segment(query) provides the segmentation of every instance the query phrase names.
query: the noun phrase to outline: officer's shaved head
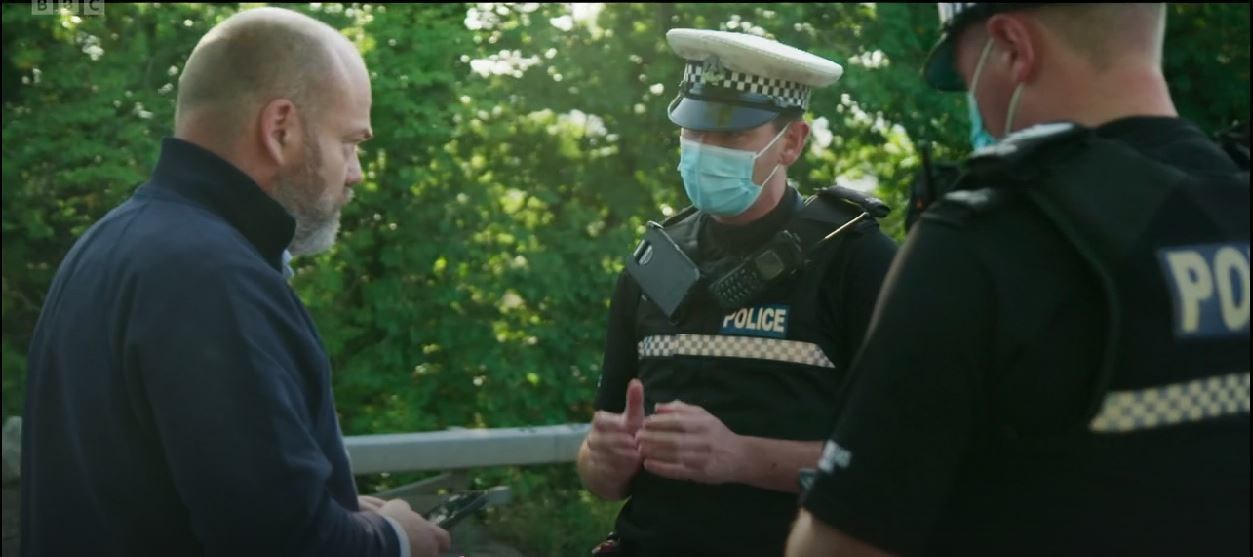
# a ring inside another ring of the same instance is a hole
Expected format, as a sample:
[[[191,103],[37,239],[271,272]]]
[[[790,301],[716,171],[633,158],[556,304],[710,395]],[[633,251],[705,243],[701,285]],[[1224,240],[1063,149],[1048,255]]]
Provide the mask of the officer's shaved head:
[[[1129,57],[1145,57],[1156,63],[1160,63],[1166,19],[1164,3],[1091,3],[1040,6],[1036,12],[1039,21],[1099,69],[1107,69],[1113,64],[1125,61]]]
[[[1161,69],[1166,14],[1163,4],[1103,4],[1053,4],[1023,8],[1009,7],[963,28],[954,43],[954,67],[977,101],[985,130],[997,137],[1043,122],[1066,120],[1093,127],[1124,117],[1149,115],[1171,117],[1177,114]]]
[[[307,114],[317,114],[332,96],[338,93],[349,74],[364,74],[364,66],[351,43],[330,26],[298,13],[279,8],[259,8],[238,13],[215,27],[201,39],[190,56],[179,80],[176,114],[176,135],[182,136],[189,126],[212,127],[201,132],[220,139],[246,131],[248,121],[265,103],[277,98],[289,99]]]

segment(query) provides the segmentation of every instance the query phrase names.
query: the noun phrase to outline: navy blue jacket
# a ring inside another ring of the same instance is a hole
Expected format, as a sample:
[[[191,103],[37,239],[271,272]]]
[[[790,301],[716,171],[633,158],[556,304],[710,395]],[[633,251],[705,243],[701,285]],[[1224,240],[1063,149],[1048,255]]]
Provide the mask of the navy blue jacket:
[[[380,515],[358,511],[357,495],[334,409],[329,362],[314,324],[282,275],[282,255],[292,238],[295,221],[242,172],[210,152],[178,139],[166,139],[152,179],[85,233],[62,262],[47,297],[30,348],[22,442],[22,554],[26,556],[95,555],[125,556],[224,555],[398,556],[397,533]]]

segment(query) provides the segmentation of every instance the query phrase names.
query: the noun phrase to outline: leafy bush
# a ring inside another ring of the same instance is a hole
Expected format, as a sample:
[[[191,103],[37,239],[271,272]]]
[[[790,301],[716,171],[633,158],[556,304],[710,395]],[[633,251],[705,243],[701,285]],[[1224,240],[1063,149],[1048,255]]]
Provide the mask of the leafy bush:
[[[345,214],[341,240],[330,254],[297,262],[296,288],[312,311],[334,361],[336,395],[345,434],[585,422],[591,417],[608,297],[616,274],[645,223],[686,205],[676,171],[677,135],[663,113],[682,70],[663,38],[671,26],[761,32],[845,64],[844,80],[814,97],[815,134],[808,156],[790,172],[806,193],[837,180],[869,180],[892,206],[903,207],[907,185],[918,165],[914,140],[932,140],[940,157],[957,158],[967,151],[964,98],[925,90],[917,69],[936,36],[934,6],[887,4],[618,4],[598,5],[492,4],[361,5],[327,3],[297,7],[343,30],[363,51],[373,76],[375,140],[365,146],[366,178]],[[62,256],[85,228],[129,195],[153,167],[160,138],[171,133],[174,92],[179,70],[199,37],[238,8],[221,5],[107,3],[104,17],[34,16],[26,4],[3,7],[3,413],[21,414],[25,353],[48,284]],[[1249,116],[1249,16],[1247,4],[1172,4],[1164,69],[1182,113],[1211,131]],[[569,466],[482,471],[479,483],[510,483],[525,511],[494,516],[498,527],[540,555],[581,554],[607,530],[616,505],[592,501]],[[362,477],[365,492],[417,476]],[[904,210],[898,210],[884,225],[899,238]]]

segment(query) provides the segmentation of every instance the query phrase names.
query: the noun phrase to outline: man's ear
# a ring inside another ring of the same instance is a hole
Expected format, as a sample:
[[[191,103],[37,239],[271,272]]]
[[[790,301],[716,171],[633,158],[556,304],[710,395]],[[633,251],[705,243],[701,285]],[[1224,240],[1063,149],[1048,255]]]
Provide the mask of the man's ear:
[[[804,121],[798,119],[790,124],[783,140],[784,145],[781,156],[780,163],[785,166],[790,166],[796,162],[803,154],[806,141],[810,133],[810,126]]]
[[[1036,46],[1039,36],[1026,19],[1018,14],[1006,13],[993,16],[987,23],[986,28],[991,37],[999,43],[1003,48],[999,54],[1006,57],[1011,79],[1016,83],[1023,83],[1032,79],[1037,71],[1037,60],[1038,50]]]
[[[297,138],[301,137],[300,124],[295,104],[287,99],[275,99],[266,104],[262,109],[259,116],[259,123],[257,127],[262,154],[272,163],[277,166],[284,166],[296,152]]]

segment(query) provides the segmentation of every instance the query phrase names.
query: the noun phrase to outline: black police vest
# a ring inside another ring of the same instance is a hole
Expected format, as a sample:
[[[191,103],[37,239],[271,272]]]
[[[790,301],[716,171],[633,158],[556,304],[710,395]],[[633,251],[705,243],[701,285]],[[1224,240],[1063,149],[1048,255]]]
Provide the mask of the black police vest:
[[[844,307],[840,297],[844,268],[853,263],[848,245],[858,237],[877,232],[877,223],[862,214],[881,216],[886,207],[874,200],[861,199],[854,193],[831,188],[807,199],[782,228],[800,237],[808,264],[791,277],[769,287],[747,306],[725,312],[701,287],[674,321],[642,294],[636,307],[635,336],[638,340],[638,376],[645,385],[646,411],[652,413],[654,403],[678,400],[704,408],[737,434],[795,441],[818,441],[827,438],[834,424],[837,394],[853,347],[842,346],[843,319],[825,308]],[[641,555],[781,555],[787,530],[796,508],[796,495],[739,484],[713,485],[666,479],[641,470],[631,482],[631,498],[615,525],[624,538],[642,546]],[[708,218],[690,209],[662,223],[668,235],[707,273],[724,266],[716,250],[702,249],[701,236]],[[858,221],[819,245],[822,239],[858,217]]]
[[[970,173],[978,183],[995,184],[1021,192],[1046,216],[1081,255],[1099,281],[1106,305],[1104,348],[1082,423],[1060,424],[1054,436],[1017,440],[1025,448],[1072,446],[1092,437],[1159,430],[1170,426],[1196,427],[1198,431],[1225,432],[1247,439],[1249,418],[1249,176],[1231,164],[1206,173],[1189,173],[1154,160],[1120,142],[1099,138],[1083,127],[1073,126],[1012,142],[976,155],[970,162]]]
[[[642,295],[637,308],[636,335],[638,342],[639,376],[643,380],[649,411],[654,403],[678,400],[705,408],[738,434],[790,440],[823,440],[829,435],[835,415],[834,400],[844,371],[836,362],[847,362],[854,347],[839,346],[835,316],[825,314],[819,295],[834,295],[841,291],[839,268],[847,242],[878,227],[872,218],[866,218],[815,249],[817,242],[864,212],[861,206],[831,188],[809,198],[784,228],[800,236],[809,263],[791,278],[771,286],[751,304],[733,311],[723,311],[702,292],[674,323],[654,304]],[[701,214],[691,209],[662,224],[668,233],[699,266],[709,262],[700,260]]]

